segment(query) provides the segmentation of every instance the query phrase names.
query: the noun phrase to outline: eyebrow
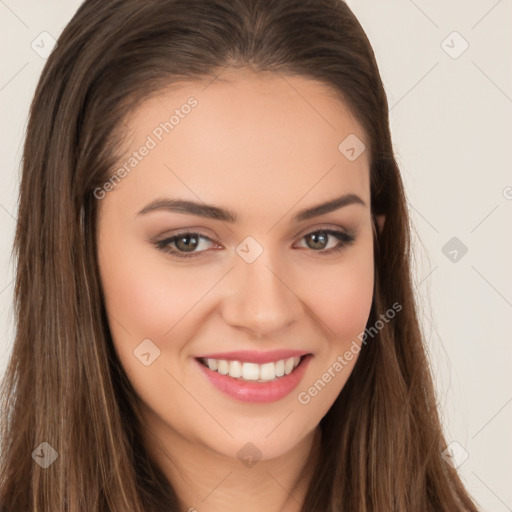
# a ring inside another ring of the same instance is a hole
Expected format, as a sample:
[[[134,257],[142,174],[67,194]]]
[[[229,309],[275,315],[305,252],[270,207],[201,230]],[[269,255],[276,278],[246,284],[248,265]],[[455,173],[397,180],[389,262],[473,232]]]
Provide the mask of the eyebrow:
[[[164,198],[153,201],[140,210],[137,216],[144,215],[154,211],[161,210],[172,212],[194,215],[212,219],[235,223],[239,220],[237,214],[227,209],[212,205],[187,200]],[[359,204],[366,207],[365,202],[358,195],[350,193],[328,201],[300,211],[293,218],[293,222],[299,222],[313,218],[321,215],[326,214],[352,204]]]

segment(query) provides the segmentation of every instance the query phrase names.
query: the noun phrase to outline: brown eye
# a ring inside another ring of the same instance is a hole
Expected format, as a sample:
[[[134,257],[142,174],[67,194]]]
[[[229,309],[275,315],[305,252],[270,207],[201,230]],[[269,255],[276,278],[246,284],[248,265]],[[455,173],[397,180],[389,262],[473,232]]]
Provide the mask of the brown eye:
[[[184,234],[186,235],[181,235],[177,238],[176,238],[174,242],[176,247],[181,251],[188,252],[193,252],[197,247],[199,243],[199,237],[194,234]]]
[[[325,230],[319,230],[309,233],[302,238],[306,241],[307,247],[320,254],[321,255],[329,254],[341,250],[345,247],[354,243],[355,239],[355,236],[339,230],[323,229]],[[332,237],[338,240],[338,245],[327,249],[328,244],[331,237]]]
[[[176,256],[180,258],[187,258],[199,256],[207,250],[196,250],[203,245],[202,242],[210,242],[214,244],[213,240],[206,236],[199,233],[191,232],[184,232],[154,243],[158,249]]]
[[[324,232],[319,231],[319,232],[312,233],[305,236],[306,241],[310,248],[320,250],[324,249],[328,241],[329,235]]]
[[[183,232],[155,243],[156,247],[161,250],[179,258],[188,258],[200,256],[207,251],[207,247],[197,250],[202,246],[202,242],[214,244],[217,243],[208,237],[199,233],[191,232]],[[324,229],[311,232],[301,238],[301,240],[306,240],[307,248],[320,255],[327,255],[341,250],[355,241],[355,236],[340,230]],[[338,241],[337,245],[327,248],[332,238]]]

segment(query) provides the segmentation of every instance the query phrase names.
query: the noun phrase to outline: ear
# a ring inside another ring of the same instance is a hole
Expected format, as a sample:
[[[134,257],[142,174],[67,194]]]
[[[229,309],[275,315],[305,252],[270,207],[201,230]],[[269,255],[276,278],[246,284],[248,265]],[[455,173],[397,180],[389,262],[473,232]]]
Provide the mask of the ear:
[[[385,219],[385,215],[382,214],[375,217],[378,225],[379,231],[379,233],[381,233],[384,225]]]

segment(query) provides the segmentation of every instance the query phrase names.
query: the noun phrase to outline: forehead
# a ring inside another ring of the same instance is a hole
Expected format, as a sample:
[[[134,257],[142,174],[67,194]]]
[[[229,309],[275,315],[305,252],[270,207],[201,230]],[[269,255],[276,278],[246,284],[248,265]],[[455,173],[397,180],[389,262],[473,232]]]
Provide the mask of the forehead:
[[[357,159],[350,160],[340,149],[345,140],[357,140],[368,148],[368,142],[361,127],[348,108],[327,85],[304,77],[241,71],[225,72],[213,80],[190,83],[161,92],[135,108],[126,122],[126,151],[119,164],[127,163],[129,158],[143,146],[150,147],[115,191],[138,204],[166,194],[224,204],[249,214],[249,198],[254,210],[252,214],[261,216],[261,205],[279,205],[290,208],[299,202],[298,208],[348,192],[356,193],[369,203],[369,151],[363,151]]]

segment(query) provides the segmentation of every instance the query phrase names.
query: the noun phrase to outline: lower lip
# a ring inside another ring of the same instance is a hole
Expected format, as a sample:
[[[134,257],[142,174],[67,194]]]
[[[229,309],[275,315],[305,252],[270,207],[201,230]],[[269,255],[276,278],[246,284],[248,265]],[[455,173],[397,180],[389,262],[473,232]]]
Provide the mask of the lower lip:
[[[264,403],[273,402],[281,399],[289,394],[297,387],[301,380],[312,356],[309,354],[303,358],[298,366],[289,374],[268,382],[253,382],[240,380],[214,371],[205,366],[196,359],[195,361],[201,370],[215,387],[230,397],[240,401],[256,403]]]

